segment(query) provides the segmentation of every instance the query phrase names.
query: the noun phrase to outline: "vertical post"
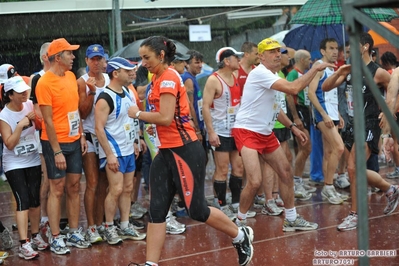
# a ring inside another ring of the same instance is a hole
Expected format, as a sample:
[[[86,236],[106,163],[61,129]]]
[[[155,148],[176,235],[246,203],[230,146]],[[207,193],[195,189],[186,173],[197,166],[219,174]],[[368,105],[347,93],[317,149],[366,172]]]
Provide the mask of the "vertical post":
[[[123,48],[122,34],[121,25],[121,14],[119,6],[119,0],[113,0],[114,4],[115,16],[115,24],[116,42],[116,46],[117,50],[119,50]]]

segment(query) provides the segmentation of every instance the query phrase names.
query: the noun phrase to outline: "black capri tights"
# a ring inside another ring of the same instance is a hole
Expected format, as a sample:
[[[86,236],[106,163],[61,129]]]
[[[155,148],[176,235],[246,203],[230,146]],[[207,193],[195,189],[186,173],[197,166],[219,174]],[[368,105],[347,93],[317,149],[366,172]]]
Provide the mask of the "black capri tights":
[[[6,177],[13,192],[16,201],[17,207],[17,211],[22,211],[27,210],[30,208],[35,208],[40,206],[40,197],[41,175],[41,165],[32,167],[12,170],[5,172]]]
[[[207,205],[204,192],[205,170],[205,153],[200,141],[196,141],[177,148],[165,149],[161,149],[152,162],[150,170],[150,193],[151,197],[150,204],[150,222],[155,223],[164,223],[165,219],[174,196],[177,192],[184,203],[188,214],[192,219],[203,222],[207,221],[211,211]]]

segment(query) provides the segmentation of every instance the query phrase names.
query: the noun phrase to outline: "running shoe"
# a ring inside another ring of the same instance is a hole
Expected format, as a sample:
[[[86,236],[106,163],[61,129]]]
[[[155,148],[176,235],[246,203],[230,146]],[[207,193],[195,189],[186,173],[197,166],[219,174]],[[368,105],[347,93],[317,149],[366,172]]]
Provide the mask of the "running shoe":
[[[399,178],[399,169],[395,167],[395,170],[393,172],[389,173],[386,174],[386,178],[391,179]]]
[[[337,230],[340,231],[347,231],[352,230],[357,228],[358,217],[357,214],[351,213],[345,218],[344,218],[342,223],[337,226]]]
[[[284,203],[279,194],[277,194],[277,198],[275,198],[275,202],[278,207],[283,208],[284,208]]]
[[[26,243],[22,244],[19,248],[19,257],[24,258],[22,259],[28,260],[33,259],[39,257],[39,254],[35,251],[33,249],[30,242],[28,240]]]
[[[283,213],[283,209],[279,208],[276,204],[274,199],[270,199],[272,200],[268,200],[266,204],[263,207],[261,213],[264,214],[273,216],[277,216]]]
[[[180,234],[184,233],[186,229],[185,225],[180,223],[173,217],[171,217],[166,223],[166,233],[171,234]]]
[[[341,174],[343,175],[339,175],[334,181],[334,185],[339,188],[344,189],[350,187],[350,183],[347,178],[345,174]]]
[[[316,191],[316,187],[312,186],[309,185],[304,182],[302,178],[294,178],[294,182],[296,186],[302,186],[305,190],[306,191],[309,193],[317,192]]]
[[[140,230],[145,228],[145,224],[139,221],[131,219],[130,221],[129,219],[129,223],[132,224],[133,228],[136,230]]]
[[[248,264],[251,260],[253,256],[253,248],[252,244],[254,236],[252,228],[247,226],[240,227],[240,228],[244,233],[244,238],[240,241],[236,243],[234,241],[233,244],[234,248],[237,250],[239,261],[239,265],[244,266]]]
[[[233,212],[234,216],[236,216],[238,212],[239,209],[239,205],[238,204],[235,208],[233,204],[230,204],[229,207],[232,212]],[[247,213],[246,217],[248,218],[252,218],[256,216],[256,212],[254,211],[248,210]]]
[[[235,218],[235,214],[233,213],[228,205],[224,205],[226,206],[221,206],[220,210],[228,217],[229,217],[230,220],[233,220]]]
[[[92,244],[99,242],[102,242],[103,240],[98,231],[95,225],[91,226],[88,227],[85,237],[86,241],[90,242]]]
[[[283,227],[283,231],[286,232],[300,231],[315,230],[318,228],[318,224],[316,223],[306,221],[304,218],[299,215],[298,214],[296,220],[291,222],[289,221],[285,218],[284,220]]]
[[[0,251],[0,259],[6,259],[9,255],[9,253],[4,251]]]
[[[301,183],[295,183],[294,181],[294,188],[295,198],[296,198],[302,201],[309,200],[312,196],[312,194],[305,190],[305,189]]]
[[[50,250],[56,254],[60,255],[64,255],[65,254],[70,253],[70,249],[67,247],[66,246],[64,240],[65,236],[60,234],[56,237],[51,236],[49,239],[50,245]]]
[[[66,245],[84,249],[91,247],[91,243],[86,241],[82,234],[82,228],[77,229],[79,230],[73,232],[72,234],[68,233],[67,236],[67,240]]]
[[[137,240],[142,240],[146,238],[146,234],[144,233],[139,233],[137,230],[136,231],[130,223],[129,226],[124,229],[118,229],[118,233],[120,237],[124,240],[126,239]]]
[[[1,233],[0,234],[0,238],[2,245],[5,250],[11,249],[13,244],[13,240],[8,229],[9,228],[5,228],[5,230]]]
[[[108,244],[113,245],[119,244],[123,242],[122,238],[118,235],[117,231],[117,227],[113,225],[113,226],[106,227],[105,232],[105,239],[107,240]]]
[[[396,184],[396,186],[394,186],[394,191],[386,195],[388,202],[388,203],[385,209],[384,210],[384,214],[388,215],[389,214],[393,212],[396,208],[398,204],[399,194],[399,188]]]
[[[233,222],[239,227],[245,227],[247,223],[247,220],[246,219],[242,219],[242,220],[238,218],[234,218]]]
[[[256,195],[254,199],[254,207],[257,208],[262,208],[263,206],[266,202],[265,196],[263,195]]]
[[[342,204],[343,202],[342,198],[338,195],[334,187],[330,188],[327,188],[327,186],[324,186],[322,190],[321,194],[323,198],[324,199],[328,200],[331,204],[336,204],[334,205]]]
[[[36,249],[40,251],[47,249],[49,246],[49,244],[45,242],[39,232],[36,236],[37,237],[32,238],[32,243],[31,241],[32,248]]]

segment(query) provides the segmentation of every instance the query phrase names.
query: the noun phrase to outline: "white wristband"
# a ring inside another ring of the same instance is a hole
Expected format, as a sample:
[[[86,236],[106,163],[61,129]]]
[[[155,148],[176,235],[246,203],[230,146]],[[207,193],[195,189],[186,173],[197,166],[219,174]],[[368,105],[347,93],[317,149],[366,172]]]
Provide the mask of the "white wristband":
[[[139,119],[139,117],[142,111],[138,111],[136,114],[136,118]]]

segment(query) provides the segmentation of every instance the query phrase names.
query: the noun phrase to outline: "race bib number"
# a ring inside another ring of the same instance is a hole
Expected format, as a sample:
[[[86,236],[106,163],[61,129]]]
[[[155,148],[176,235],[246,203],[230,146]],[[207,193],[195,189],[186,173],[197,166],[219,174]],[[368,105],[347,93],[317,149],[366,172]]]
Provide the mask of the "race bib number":
[[[202,112],[203,106],[203,100],[201,99],[202,100],[198,100],[197,103],[198,108],[199,120],[202,121],[203,121],[203,116]]]
[[[78,111],[68,112],[68,121],[70,130],[69,131],[69,137],[71,137],[79,135],[79,127],[80,117]]]
[[[287,108],[286,103],[285,94],[281,93],[280,98],[281,109],[282,109],[285,114],[287,114]]]
[[[94,147],[96,155],[97,154],[99,154],[99,143],[98,139],[95,134],[91,134],[90,132],[91,135],[92,143]]]
[[[139,120],[137,119],[133,119],[134,126],[135,132],[135,139],[137,139],[139,146],[138,144],[139,151],[141,151],[140,138],[139,140],[140,127]]]
[[[31,154],[36,151],[37,151],[38,147],[38,144],[35,136],[28,136],[26,137],[20,138],[20,139],[19,143],[15,146],[14,150],[14,154],[18,156],[26,156]]]
[[[238,107],[234,106],[236,107],[229,106],[227,110],[227,128],[230,129],[233,127],[236,119],[236,115],[238,110]]]
[[[126,139],[126,144],[129,145],[133,145],[135,138],[135,129],[134,125],[130,123],[126,123],[125,125],[124,123],[124,128]]]

